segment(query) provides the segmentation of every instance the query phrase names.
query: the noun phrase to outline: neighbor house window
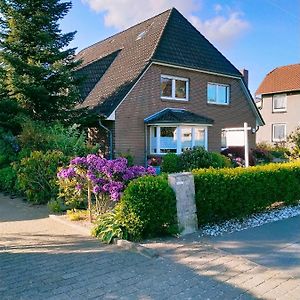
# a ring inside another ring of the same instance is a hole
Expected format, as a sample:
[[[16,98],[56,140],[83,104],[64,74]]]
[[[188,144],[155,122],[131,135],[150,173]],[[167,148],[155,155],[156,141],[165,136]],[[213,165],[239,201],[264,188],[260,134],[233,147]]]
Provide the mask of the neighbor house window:
[[[225,105],[228,105],[229,103],[230,88],[229,85],[220,84],[212,83],[208,83],[207,88],[207,102],[209,103]]]
[[[179,154],[186,150],[191,149],[197,146],[201,146],[207,149],[207,127],[193,126],[172,126],[150,126],[150,150],[151,154],[159,154],[174,153]]]
[[[272,127],[272,139],[274,142],[285,141],[286,139],[286,124],[273,124]]]
[[[275,94],[277,95],[273,95],[273,112],[286,112],[287,110],[287,95],[285,94]]]
[[[188,101],[189,93],[189,80],[185,78],[175,77],[166,75],[162,75],[161,78],[161,98],[164,99],[175,100],[179,100]]]

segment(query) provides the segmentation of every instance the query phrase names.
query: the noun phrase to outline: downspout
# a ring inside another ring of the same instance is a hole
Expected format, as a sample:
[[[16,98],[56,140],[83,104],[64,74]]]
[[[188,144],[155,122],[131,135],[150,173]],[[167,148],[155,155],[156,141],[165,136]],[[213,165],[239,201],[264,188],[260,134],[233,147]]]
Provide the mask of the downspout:
[[[113,158],[113,135],[111,130],[102,124],[101,119],[99,119],[99,126],[102,128],[108,133],[109,137],[109,159],[112,160]]]

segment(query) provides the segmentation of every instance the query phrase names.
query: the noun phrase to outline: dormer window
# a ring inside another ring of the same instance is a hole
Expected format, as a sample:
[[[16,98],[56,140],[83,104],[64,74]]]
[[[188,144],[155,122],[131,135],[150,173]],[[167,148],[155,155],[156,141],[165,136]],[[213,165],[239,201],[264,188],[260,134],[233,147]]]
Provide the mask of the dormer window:
[[[277,95],[273,95],[273,112],[286,112],[287,110],[287,95],[285,94],[275,94]]]
[[[177,100],[188,101],[189,95],[189,80],[186,78],[177,77],[166,75],[161,75],[161,97],[162,99],[171,100]]]

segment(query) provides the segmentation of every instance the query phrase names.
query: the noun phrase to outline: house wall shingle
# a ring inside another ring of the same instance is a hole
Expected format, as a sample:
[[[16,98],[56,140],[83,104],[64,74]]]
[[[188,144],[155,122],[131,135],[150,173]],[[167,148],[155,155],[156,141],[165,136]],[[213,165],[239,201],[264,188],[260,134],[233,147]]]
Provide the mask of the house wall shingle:
[[[145,130],[144,119],[149,116],[165,108],[181,108],[212,119],[215,121],[213,126],[208,128],[208,151],[220,151],[221,147],[221,128],[243,127],[243,123],[247,121],[250,126],[254,127],[257,122],[241,86],[240,81],[237,79],[213,75],[187,70],[156,65],[152,65],[144,75],[125,100],[116,110],[115,133],[115,153],[125,153],[129,152],[135,157],[135,163],[142,164],[145,162]],[[189,102],[164,100],[160,99],[160,78],[161,74],[183,77],[189,78],[190,89],[189,89]],[[213,82],[226,84],[230,84],[230,105],[226,106],[207,104],[207,82]],[[255,143],[255,134],[249,134],[249,141],[250,147],[254,147]]]

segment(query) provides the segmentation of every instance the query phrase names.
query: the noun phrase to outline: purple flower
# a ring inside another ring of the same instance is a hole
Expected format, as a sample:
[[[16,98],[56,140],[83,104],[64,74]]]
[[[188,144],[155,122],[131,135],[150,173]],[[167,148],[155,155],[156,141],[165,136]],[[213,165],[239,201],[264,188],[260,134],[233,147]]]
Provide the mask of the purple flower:
[[[86,165],[87,163],[87,159],[84,157],[77,157],[73,159],[70,161],[70,164],[75,165]]]
[[[81,184],[77,184],[75,187],[75,189],[80,191],[81,189],[82,191],[82,185]]]
[[[70,168],[62,169],[61,171],[57,173],[57,177],[60,178],[65,179],[70,178],[76,176],[76,172],[74,168],[72,167],[68,167]]]
[[[98,194],[101,190],[101,189],[97,184],[95,187],[94,185],[93,192],[94,194]]]

